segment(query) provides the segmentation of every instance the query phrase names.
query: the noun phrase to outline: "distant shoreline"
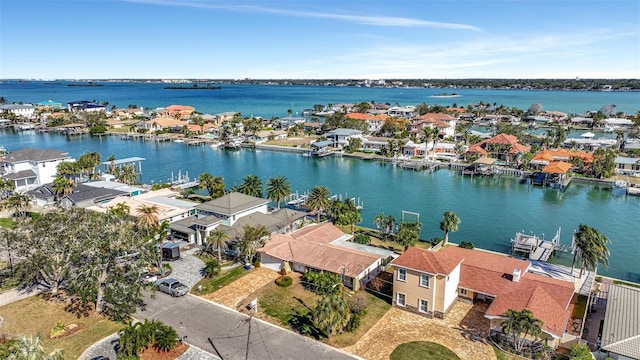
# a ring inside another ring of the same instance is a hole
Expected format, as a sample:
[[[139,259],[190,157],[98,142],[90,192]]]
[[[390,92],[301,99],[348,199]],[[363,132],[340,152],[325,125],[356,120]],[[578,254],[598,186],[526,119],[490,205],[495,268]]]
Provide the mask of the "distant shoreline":
[[[197,86],[197,84],[192,85],[194,86],[166,86],[162,88],[166,90],[168,89],[173,90],[219,90],[223,88],[219,86],[207,86],[205,87]]]

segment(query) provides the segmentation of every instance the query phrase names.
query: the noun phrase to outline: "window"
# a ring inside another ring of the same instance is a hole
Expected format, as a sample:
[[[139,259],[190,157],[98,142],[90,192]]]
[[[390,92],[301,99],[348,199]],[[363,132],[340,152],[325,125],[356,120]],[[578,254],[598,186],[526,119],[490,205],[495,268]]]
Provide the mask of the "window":
[[[429,311],[429,306],[428,300],[420,299],[419,298],[418,304],[418,308],[419,312],[424,313],[428,313]]]
[[[430,276],[427,274],[421,274],[420,277],[420,286],[429,288],[430,279]]]
[[[398,292],[397,295],[396,304],[399,306],[403,306],[403,308],[406,304],[406,295]]]
[[[406,281],[406,269],[398,269],[397,279],[400,281]]]
[[[460,288],[459,290],[459,294],[464,296],[468,296],[468,292],[467,289]]]

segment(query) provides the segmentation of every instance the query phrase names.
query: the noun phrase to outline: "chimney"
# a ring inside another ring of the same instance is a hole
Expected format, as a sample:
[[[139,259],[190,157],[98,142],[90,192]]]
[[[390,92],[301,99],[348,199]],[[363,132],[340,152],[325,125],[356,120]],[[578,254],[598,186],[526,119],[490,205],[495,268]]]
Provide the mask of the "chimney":
[[[521,275],[521,269],[517,268],[515,268],[513,272],[512,279],[513,282],[519,282]]]

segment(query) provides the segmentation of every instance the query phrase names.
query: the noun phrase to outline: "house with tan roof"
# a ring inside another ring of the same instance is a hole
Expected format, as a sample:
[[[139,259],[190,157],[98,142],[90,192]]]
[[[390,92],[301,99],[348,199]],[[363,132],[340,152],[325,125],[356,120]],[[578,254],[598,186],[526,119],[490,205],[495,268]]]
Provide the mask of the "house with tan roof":
[[[512,258],[504,255],[478,250],[470,250],[451,245],[439,251],[433,251],[412,247],[392,262],[394,270],[393,293],[393,305],[430,317],[444,318],[455,301],[476,302],[480,301],[490,303],[483,317],[490,320],[490,331],[501,331],[501,323],[507,310],[512,309],[518,311],[525,309],[531,310],[535,317],[544,322],[542,338],[547,340],[549,345],[556,346],[562,341],[571,313],[570,304],[575,290],[573,283],[528,272],[531,265],[529,261]]]
[[[423,129],[428,127],[439,129],[439,136],[443,138],[450,136],[455,136],[456,118],[450,115],[443,113],[428,113],[412,118],[410,129],[410,132],[420,135]]]
[[[464,155],[467,160],[474,158],[488,157],[496,159],[501,163],[511,165],[515,165],[518,160],[517,154],[522,153],[526,153],[530,151],[530,147],[519,143],[519,141],[516,136],[502,133],[490,138],[475,144],[471,145]]]
[[[171,117],[165,116],[162,116],[148,120],[139,122],[136,127],[140,129],[145,129],[153,132],[158,131],[165,130],[176,130],[180,129],[184,126],[188,125],[187,121],[182,121]]]
[[[383,267],[383,256],[337,245],[335,243],[353,236],[346,234],[329,222],[324,224],[309,226],[289,234],[278,234],[272,235],[269,241],[261,248],[257,250],[260,256],[262,266],[278,271],[282,269],[291,270],[298,272],[313,271],[326,271],[340,275],[344,285],[356,291],[379,273]]]
[[[194,107],[186,105],[171,105],[164,108],[165,112],[170,116],[175,117],[179,119],[183,117],[189,116],[194,113],[195,109]]]
[[[594,158],[593,154],[581,151],[572,151],[564,149],[547,149],[537,153],[532,159],[530,163],[534,168],[536,167],[540,168],[550,164],[551,163],[560,161],[567,162],[571,163],[574,159],[578,158],[582,160],[585,165],[588,165],[592,163]]]
[[[386,121],[390,116],[386,114],[379,114],[375,115],[366,113],[350,113],[345,115],[345,117],[356,120],[363,121],[367,124],[367,131],[373,134],[379,132],[382,127]]]

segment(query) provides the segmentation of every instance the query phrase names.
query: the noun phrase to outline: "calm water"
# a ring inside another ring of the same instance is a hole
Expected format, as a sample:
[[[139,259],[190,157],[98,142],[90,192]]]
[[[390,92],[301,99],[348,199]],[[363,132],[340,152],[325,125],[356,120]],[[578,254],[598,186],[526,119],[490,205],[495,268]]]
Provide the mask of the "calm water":
[[[66,83],[26,82],[22,83],[5,81],[0,84],[0,96],[4,97],[10,102],[18,102],[33,103],[48,100],[64,103],[79,100],[95,100],[99,102],[108,101],[109,106],[126,107],[130,104],[151,108],[163,107],[173,104],[193,105],[198,112],[215,114],[229,111],[240,112],[244,115],[262,116],[266,118],[287,116],[287,109],[292,109],[295,114],[316,104],[358,103],[364,101],[405,105],[415,105],[423,103],[446,105],[456,104],[463,106],[480,102],[502,104],[506,106],[527,109],[532,103],[542,103],[545,110],[553,110],[571,113],[581,113],[592,110],[597,110],[605,104],[615,104],[619,112],[634,113],[640,109],[640,92],[538,91],[510,90],[460,89],[451,90],[415,88],[399,89],[313,86],[237,85],[223,84],[221,90],[164,90],[165,84],[141,83],[107,83],[98,87],[68,87]],[[455,98],[433,98],[432,96],[444,92],[454,91],[463,96]]]
[[[480,247],[502,252],[509,252],[509,241],[517,231],[532,231],[536,234],[552,237],[558,228],[562,228],[562,243],[570,243],[573,230],[583,223],[597,228],[611,239],[610,269],[599,271],[608,275],[640,282],[640,233],[637,228],[640,218],[640,197],[612,196],[609,191],[593,186],[573,183],[563,191],[526,186],[513,178],[464,178],[447,170],[440,170],[433,173],[408,171],[379,163],[343,158],[309,159],[298,154],[251,150],[227,151],[201,147],[191,147],[176,143],[158,143],[138,141],[123,141],[112,137],[94,138],[87,136],[70,140],[58,134],[15,133],[6,130],[0,133],[0,143],[10,150],[26,147],[55,148],[77,157],[87,151],[98,151],[105,158],[113,154],[118,158],[144,156],[142,181],[146,183],[166,181],[172,174],[188,171],[192,178],[205,171],[223,177],[227,187],[240,183],[246,174],[257,174],[265,184],[268,178],[283,175],[288,178],[294,191],[303,192],[319,184],[327,186],[333,193],[359,197],[364,203],[362,225],[372,227],[374,218],[380,211],[400,219],[402,210],[419,213],[423,227],[421,238],[428,239],[442,236],[439,225],[443,211],[454,211],[460,216],[462,223],[458,232],[451,234],[452,242],[469,241]],[[556,261],[570,264],[570,255],[562,254]]]

